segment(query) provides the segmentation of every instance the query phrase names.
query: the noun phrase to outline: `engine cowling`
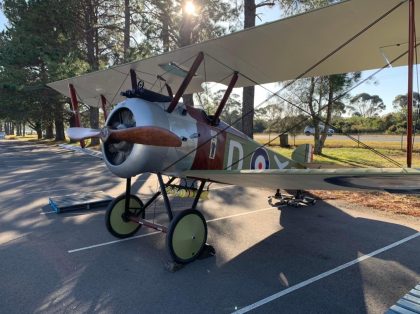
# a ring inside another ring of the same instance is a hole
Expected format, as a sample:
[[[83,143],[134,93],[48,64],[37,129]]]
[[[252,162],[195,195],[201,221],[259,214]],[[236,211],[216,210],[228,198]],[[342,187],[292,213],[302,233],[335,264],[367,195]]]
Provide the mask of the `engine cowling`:
[[[164,147],[129,143],[124,141],[107,141],[102,144],[102,150],[105,162],[110,171],[119,177],[128,178],[144,172],[160,172],[166,168],[186,154],[194,150],[197,145],[197,139],[190,139],[190,135],[197,132],[196,121],[186,114],[180,114],[184,105],[178,104],[178,111],[168,114],[165,110],[166,103],[156,103],[136,98],[129,98],[116,106],[110,114],[106,122],[106,126],[112,129],[118,129],[129,128],[139,126],[156,126],[170,130],[182,138],[186,139],[180,148]],[[170,171],[175,172],[183,171],[189,169],[195,156],[194,152],[185,158],[170,169]]]

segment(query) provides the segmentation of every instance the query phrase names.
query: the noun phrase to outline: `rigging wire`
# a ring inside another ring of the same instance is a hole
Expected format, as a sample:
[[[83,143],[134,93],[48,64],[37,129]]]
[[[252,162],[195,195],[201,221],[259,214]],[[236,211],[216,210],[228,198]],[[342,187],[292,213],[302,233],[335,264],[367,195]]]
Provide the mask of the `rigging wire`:
[[[409,0],[404,0],[383,14],[378,18],[364,28],[324,57],[299,75],[293,80],[284,86],[278,91],[276,93],[272,93],[268,98],[257,106],[258,107],[273,97],[276,96],[282,99],[282,97],[277,93],[279,93],[293,84],[299,79],[303,77],[319,65],[335,54],[364,33],[375,25],[394,11]],[[213,138],[217,136],[229,128],[234,124],[248,115],[252,114],[255,110],[255,108],[245,113],[242,114],[242,116],[231,124],[225,127],[218,131],[215,135],[211,137],[200,145],[197,145],[197,147],[184,155],[166,167],[163,171],[166,171],[188,156],[193,153],[206,144]],[[233,72],[237,72],[250,81],[257,85],[262,85],[243,74],[239,72],[217,59],[206,53],[206,55],[222,65],[229,69]],[[369,148],[373,151],[382,156],[396,165],[400,166],[402,165],[365,144],[360,142],[365,148]],[[304,111],[304,110],[289,101],[285,100],[289,103]],[[397,60],[401,57],[407,53],[406,51],[404,54],[397,58]],[[350,137],[352,139],[358,141],[356,138]],[[387,67],[388,65],[380,69]],[[392,61],[395,62],[395,59]],[[321,121],[321,119],[317,119]],[[322,107],[325,108],[326,106]]]
[[[352,140],[361,145],[366,149],[370,150],[374,153],[385,159],[389,162],[399,167],[402,167],[402,165],[393,159],[378,151],[354,137],[347,133],[342,133]],[[379,72],[388,67],[388,64],[376,71],[366,78],[345,91],[341,94],[335,97],[332,101],[333,103],[346,95],[352,90],[366,82],[379,73]],[[311,115],[304,118],[281,133],[267,142],[257,147],[256,149],[264,147],[272,143],[273,141],[309,120],[312,116]],[[236,164],[247,157],[254,153],[255,149],[253,151],[225,168],[225,170]],[[325,124],[325,126],[333,127],[335,129],[337,128],[317,117],[314,117]],[[408,52],[406,52],[395,59],[391,61],[392,64]],[[328,104],[322,107],[321,107],[320,111],[326,108]],[[298,106],[296,107],[307,113],[309,113]],[[277,120],[272,124],[270,126],[277,122]]]
[[[110,103],[114,103],[115,98],[116,98],[120,91],[122,87],[125,83],[129,75],[127,72],[125,79],[124,77],[124,79],[122,83],[113,97]]]
[[[196,148],[186,154],[182,157],[177,160],[164,169],[166,171],[177,163],[196,151],[197,150],[205,145],[210,142],[213,137],[217,137],[221,133],[225,131],[233,125],[240,121],[243,117],[249,114],[273,97],[277,95],[282,89],[281,89],[275,93],[267,89],[272,95],[268,97],[263,101],[258,104],[255,108],[245,113],[239,118],[234,121],[230,124],[218,131],[215,135],[196,147]],[[383,70],[388,67],[388,64],[381,68],[376,71],[366,78],[345,91],[341,94],[336,97],[333,101],[335,101],[343,97],[351,91],[359,86],[369,80]],[[374,152],[398,167],[402,167],[402,165],[396,161],[389,157],[373,149],[373,153]],[[396,62],[403,57],[409,52],[407,50],[392,60],[391,64]],[[366,148],[370,147],[369,146],[355,138],[349,135],[351,139]],[[309,120],[310,116],[301,121],[299,124]],[[278,137],[271,139],[270,143],[277,138]],[[222,63],[221,64],[229,68],[231,68],[226,65]],[[326,124],[326,126],[331,126],[331,124]],[[213,58],[214,60],[219,62],[218,60]],[[298,126],[297,123],[294,127]],[[297,108],[301,108],[298,105]],[[325,108],[324,106],[321,110]]]

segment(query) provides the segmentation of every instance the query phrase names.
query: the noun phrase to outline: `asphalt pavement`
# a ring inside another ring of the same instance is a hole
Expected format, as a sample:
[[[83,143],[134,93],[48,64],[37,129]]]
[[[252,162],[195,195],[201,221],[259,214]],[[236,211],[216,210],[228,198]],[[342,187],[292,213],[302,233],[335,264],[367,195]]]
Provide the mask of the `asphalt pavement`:
[[[85,312],[128,313],[231,313],[236,311],[262,313],[382,313],[420,282],[420,220],[387,215],[343,202],[318,202],[313,206],[302,208],[283,207],[279,210],[268,205],[267,198],[272,191],[228,186],[212,185],[208,201],[200,201],[198,206],[208,222],[208,242],[214,246],[217,252],[216,256],[194,262],[174,273],[167,271],[164,266],[168,259],[165,243],[165,235],[143,227],[134,238],[121,242],[106,231],[104,220],[105,208],[59,214],[53,213],[48,203],[48,197],[102,191],[115,197],[124,192],[125,181],[112,175],[100,159],[55,147],[0,140],[0,313],[52,313]],[[133,179],[133,190],[144,200],[157,190],[157,182],[153,175],[143,174]],[[163,224],[169,223],[160,200],[147,211],[147,218]],[[176,213],[188,207],[189,199],[173,200]]]

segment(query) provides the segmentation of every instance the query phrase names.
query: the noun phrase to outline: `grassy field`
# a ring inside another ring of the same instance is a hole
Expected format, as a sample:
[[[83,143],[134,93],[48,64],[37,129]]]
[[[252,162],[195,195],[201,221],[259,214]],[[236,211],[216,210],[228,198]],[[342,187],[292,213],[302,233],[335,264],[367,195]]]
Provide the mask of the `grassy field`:
[[[342,166],[353,167],[399,167],[370,150],[366,149],[349,139],[337,139],[332,137],[326,139],[325,147],[321,156],[314,156],[314,162],[321,163],[337,164]],[[402,166],[406,166],[406,152],[401,150],[401,144],[397,142],[379,141],[368,141],[364,143],[378,151],[380,153],[396,161]],[[420,169],[420,148],[417,143],[412,156],[412,166]],[[269,148],[286,156],[290,157],[294,147],[286,148],[281,148],[278,146],[270,146]],[[304,139],[300,138],[296,139],[296,145],[299,145],[308,143],[313,144],[313,137],[305,137]],[[263,143],[268,142],[269,136],[266,134],[258,134],[254,137],[258,142]],[[289,139],[289,143],[293,143],[293,139]]]

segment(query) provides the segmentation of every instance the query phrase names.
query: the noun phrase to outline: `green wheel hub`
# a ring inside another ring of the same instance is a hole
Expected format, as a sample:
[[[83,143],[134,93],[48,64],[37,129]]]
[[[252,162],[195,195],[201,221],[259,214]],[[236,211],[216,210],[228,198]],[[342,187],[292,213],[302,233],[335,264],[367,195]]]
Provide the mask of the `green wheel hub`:
[[[139,229],[141,225],[131,221],[127,221],[123,218],[125,210],[125,195],[120,195],[112,201],[108,207],[106,214],[106,226],[109,232],[115,236],[119,238],[126,238],[131,236],[135,234]],[[130,199],[129,210],[131,214],[144,217],[143,204],[139,198],[133,195],[130,195]]]
[[[207,239],[207,227],[206,222],[203,216],[198,210],[188,209],[178,214],[170,225],[167,236],[167,244],[170,255],[177,263],[187,263],[193,261],[199,256],[203,249]]]

